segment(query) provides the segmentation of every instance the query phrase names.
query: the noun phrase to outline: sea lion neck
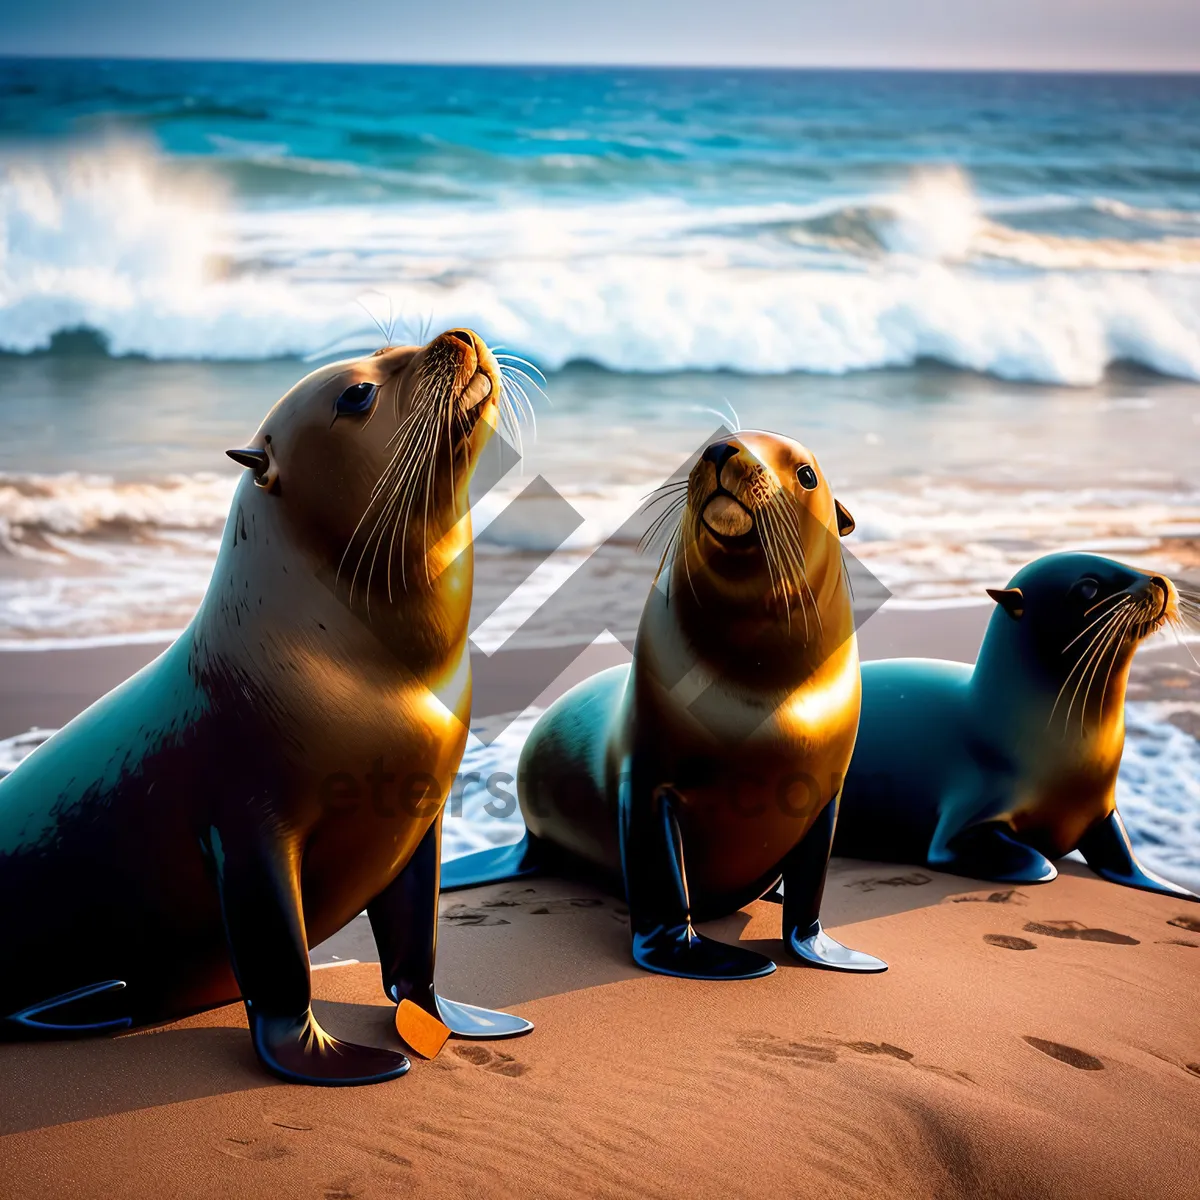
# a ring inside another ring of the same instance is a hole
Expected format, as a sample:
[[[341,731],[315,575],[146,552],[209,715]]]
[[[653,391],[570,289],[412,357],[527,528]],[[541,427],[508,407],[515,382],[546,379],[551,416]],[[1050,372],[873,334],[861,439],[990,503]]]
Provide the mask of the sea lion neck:
[[[205,647],[218,646],[226,662],[209,666],[238,673],[251,687],[260,676],[267,688],[278,687],[278,660],[330,658],[371,669],[389,659],[403,663],[405,675],[421,678],[441,673],[448,662],[457,662],[465,646],[473,565],[469,524],[455,531],[457,554],[443,544],[439,573],[410,578],[405,587],[393,576],[391,595],[383,574],[351,598],[348,579],[339,576],[339,562],[320,541],[303,540],[282,507],[283,498],[261,491],[246,477],[236,493],[209,589],[194,622],[202,660],[208,659]]]
[[[852,613],[826,587],[817,586],[813,603],[784,607],[769,589],[748,588],[734,593],[712,586],[711,580],[694,572],[691,583],[683,566],[677,563],[673,571],[669,595],[661,591],[655,606],[664,609],[658,619],[677,628],[707,667],[755,686],[789,689],[821,668],[853,634]]]
[[[1041,737],[1048,731],[1056,731],[1062,742],[1088,742],[1114,734],[1120,736],[1128,678],[1138,643],[1124,643],[1109,662],[1108,657],[1052,653],[1045,645],[1030,649],[1030,636],[999,608],[992,616],[975,665],[970,690],[976,715],[986,726],[997,722],[1010,731],[1026,731],[1030,737]],[[1000,710],[996,697],[1020,697]]]

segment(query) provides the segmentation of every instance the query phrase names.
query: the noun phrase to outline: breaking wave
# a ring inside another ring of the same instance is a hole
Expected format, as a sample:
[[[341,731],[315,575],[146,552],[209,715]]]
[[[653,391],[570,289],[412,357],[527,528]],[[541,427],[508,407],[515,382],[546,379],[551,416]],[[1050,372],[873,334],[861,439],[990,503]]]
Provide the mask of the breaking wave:
[[[1087,386],[1119,360],[1184,379],[1200,379],[1200,213],[1060,196],[984,201],[959,169],[924,170],[898,192],[808,204],[708,205],[649,195],[605,202],[402,200],[370,205],[249,206],[210,175],[137,146],[122,145],[5,159],[0,168],[0,350],[21,354],[47,351],[64,331],[89,329],[110,354],[169,359],[253,359],[319,355],[335,346],[372,345],[379,340],[355,300],[378,291],[399,317],[396,337],[413,336],[421,322],[474,324],[489,338],[517,347],[549,369],[582,359],[619,371],[731,370],[748,373],[838,373],[935,361],[1008,379]]]

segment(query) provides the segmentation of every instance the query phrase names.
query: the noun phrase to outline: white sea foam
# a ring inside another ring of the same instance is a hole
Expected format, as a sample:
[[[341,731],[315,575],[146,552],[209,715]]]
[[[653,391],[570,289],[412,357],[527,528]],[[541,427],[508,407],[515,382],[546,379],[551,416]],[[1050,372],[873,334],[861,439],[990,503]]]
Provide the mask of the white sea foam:
[[[0,649],[30,649],[170,638],[189,623],[207,587],[236,478],[209,474],[167,476],[156,480],[117,480],[101,475],[0,474]],[[987,485],[979,481],[909,480],[904,487],[875,485],[842,491],[859,523],[850,550],[894,594],[894,605],[939,605],[979,596],[1038,554],[1061,548],[1087,549],[1176,574],[1187,574],[1186,564],[1174,562],[1171,538],[1200,538],[1200,492],[1175,485],[1061,489]],[[605,487],[580,476],[549,480],[584,520],[562,544],[545,514],[546,500],[513,502],[528,480],[510,478],[486,496],[475,514],[479,556],[554,551],[480,626],[473,638],[486,654],[500,647],[639,507],[656,477]],[[528,644],[548,644],[573,637],[572,629],[546,626]]]
[[[68,473],[59,475],[0,475],[0,565],[7,554],[11,561],[0,573],[0,648],[34,649],[170,638],[189,622],[206,588],[236,480],[211,474],[169,476],[158,480],[122,481],[108,477]]]
[[[1200,894],[1200,741],[1164,718],[1184,706],[1146,702],[1126,705],[1127,738],[1118,785],[1118,806],[1130,830],[1131,838],[1139,855],[1150,868]]]
[[[144,542],[151,534],[218,532],[224,523],[237,481],[236,477],[204,473],[145,480],[117,480],[110,476],[75,473],[50,474],[16,474],[0,472],[0,548],[20,558],[59,559],[77,552],[81,540],[118,540],[135,535]]]
[[[354,299],[366,289],[383,289],[411,322],[471,323],[492,339],[520,347],[549,368],[585,358],[619,371],[730,369],[753,373],[848,371],[909,365],[925,357],[1006,378],[1082,385],[1094,382],[1117,360],[1131,360],[1168,375],[1200,380],[1200,240],[1188,213],[1133,209],[1098,196],[1090,207],[1136,226],[1139,237],[1091,239],[1025,231],[1004,222],[1018,208],[1027,217],[1030,203],[983,203],[960,171],[923,172],[902,192],[812,203],[705,206],[664,198],[566,204],[507,197],[502,205],[456,202],[245,210],[189,179],[184,189],[147,150],[124,146],[0,162],[0,348],[23,353],[46,348],[57,331],[86,325],[104,336],[112,353],[168,358],[253,358],[314,354],[335,343],[372,340]],[[1046,196],[1039,212],[1080,203]]]

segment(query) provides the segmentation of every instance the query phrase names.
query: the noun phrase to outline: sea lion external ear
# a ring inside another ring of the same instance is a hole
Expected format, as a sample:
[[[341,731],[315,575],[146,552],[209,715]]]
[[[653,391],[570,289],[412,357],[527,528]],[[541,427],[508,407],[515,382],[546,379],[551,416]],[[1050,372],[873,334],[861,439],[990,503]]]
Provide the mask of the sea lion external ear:
[[[990,597],[999,605],[1015,620],[1019,619],[1023,616],[1024,608],[1023,594],[1020,588],[998,589],[990,588],[986,589]]]
[[[268,456],[265,450],[254,448],[247,448],[243,449],[231,449],[226,451],[227,456],[240,465],[252,470],[257,474],[265,472],[269,464]]]
[[[254,484],[265,490],[273,490],[278,476],[278,470],[270,450],[270,436],[266,440],[268,445],[267,449],[253,448],[232,449],[225,451],[227,455],[236,462],[254,472]]]
[[[835,499],[835,507],[837,516],[839,536],[845,537],[855,529],[855,520],[845,507],[841,503]]]

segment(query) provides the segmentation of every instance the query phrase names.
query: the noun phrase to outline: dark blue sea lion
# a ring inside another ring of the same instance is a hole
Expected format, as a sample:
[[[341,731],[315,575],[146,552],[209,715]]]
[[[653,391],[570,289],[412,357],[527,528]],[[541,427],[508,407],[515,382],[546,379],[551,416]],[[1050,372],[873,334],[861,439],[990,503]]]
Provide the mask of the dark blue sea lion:
[[[492,1037],[527,1031],[528,1021],[441,1000],[433,987],[442,803],[465,746],[471,696],[466,636],[473,583],[467,481],[506,401],[496,360],[473,332],[457,329],[420,348],[394,348],[319,369],[298,384],[268,415],[251,445],[230,455],[249,469],[238,487],[208,592],[191,626],[160,658],[79,716],[0,781],[0,1031],[9,1036],[60,1036],[126,1029],[244,998],[254,1047],[266,1067],[293,1083],[358,1084],[394,1078],[410,1066],[402,1053],[341,1042],[321,1030],[311,1011],[308,951],[366,908],[378,944],[385,991],[394,1002],[410,1000],[462,1035]]]
[[[788,438],[761,432],[743,432],[708,446],[685,482],[680,481],[658,523],[673,535],[640,622],[632,664],[600,673],[567,692],[539,719],[523,750],[518,777],[519,800],[529,833],[519,846],[473,854],[445,865],[442,886],[466,886],[547,868],[559,874],[592,876],[629,901],[634,961],[649,971],[696,979],[749,979],[775,970],[766,956],[698,935],[692,921],[731,914],[784,881],[783,936],[791,955],[815,966],[858,972],[882,972],[885,962],[837,943],[822,929],[819,914],[841,783],[849,763],[858,718],[859,667],[850,593],[840,537],[854,528],[809,450]]]
[[[833,852],[841,855],[926,864],[936,869],[1000,882],[1037,883],[1056,878],[1055,860],[1078,848],[1094,872],[1114,882],[1177,897],[1198,898],[1138,863],[1114,800],[1123,745],[1126,682],[1137,645],[1168,622],[1179,621],[1179,597],[1172,581],[1093,554],[1063,553],[1043,557],[1019,571],[1005,590],[988,589],[996,603],[975,665],[911,658],[863,665],[863,700],[857,744],[843,792]]]

